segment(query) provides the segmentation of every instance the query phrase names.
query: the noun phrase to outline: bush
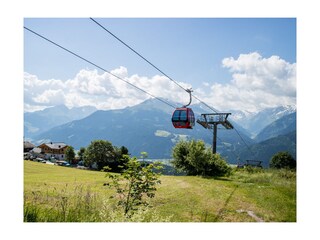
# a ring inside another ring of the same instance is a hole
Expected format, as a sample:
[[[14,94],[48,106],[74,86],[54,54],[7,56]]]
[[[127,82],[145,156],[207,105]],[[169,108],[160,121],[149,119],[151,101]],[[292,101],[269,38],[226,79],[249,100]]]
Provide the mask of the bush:
[[[120,175],[107,173],[107,177],[112,181],[104,184],[116,190],[118,202],[118,206],[121,206],[125,217],[130,218],[143,206],[145,207],[150,205],[149,204],[146,199],[155,197],[156,185],[161,183],[160,179],[159,181],[160,174],[154,172],[154,169],[160,169],[161,167],[157,163],[153,164],[153,163],[144,166],[135,158],[131,158],[125,165],[126,169]]]
[[[296,167],[296,160],[288,153],[290,152],[279,152],[273,156],[270,162],[270,167],[273,168],[280,169],[284,168],[289,169],[295,169]]]
[[[210,148],[206,148],[205,143],[202,141],[191,140],[193,141],[181,141],[177,143],[173,149],[173,159],[172,163],[174,167],[178,170],[185,171],[189,175],[214,176],[220,176],[229,175],[231,172],[231,168],[227,164],[225,160],[221,158],[220,154],[213,154]]]

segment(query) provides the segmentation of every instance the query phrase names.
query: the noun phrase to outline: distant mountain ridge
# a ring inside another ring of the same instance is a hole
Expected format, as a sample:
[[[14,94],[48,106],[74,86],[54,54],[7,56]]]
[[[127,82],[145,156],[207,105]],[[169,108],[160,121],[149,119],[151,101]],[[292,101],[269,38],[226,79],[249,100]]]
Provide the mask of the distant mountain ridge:
[[[296,160],[296,131],[293,131],[286,134],[277,136],[258,143],[256,143],[250,146],[250,151],[246,151],[246,149],[240,150],[240,151],[236,153],[242,160],[242,161],[247,160],[259,160],[263,162],[262,164],[265,168],[269,166],[269,162],[273,155],[281,151],[285,151],[289,152]]]
[[[276,120],[262,129],[260,133],[255,137],[255,140],[259,142],[275,137],[280,135],[284,135],[291,132],[296,131],[296,112],[289,114],[282,117]]]
[[[285,106],[281,106],[273,108],[267,108],[261,111],[254,113],[255,112],[242,111],[234,110],[236,111],[231,110],[230,112],[232,112],[231,119],[233,119],[245,129],[251,133],[251,137],[256,137],[263,128],[282,117],[296,112],[296,106],[294,105],[289,105]]]
[[[28,112],[24,113],[24,137],[31,140],[35,136],[54,127],[74,120],[81,119],[89,115],[97,110],[95,107],[89,106],[73,108],[70,109],[63,105],[59,105],[53,107],[47,108],[43,110],[34,112]]]
[[[53,128],[34,137],[34,141],[38,143],[46,141],[63,141],[70,144],[77,149],[88,146],[92,140],[99,139],[103,139],[111,141],[115,146],[126,146],[133,155],[137,156],[142,151],[147,151],[150,158],[171,158],[171,150],[175,143],[181,139],[201,139],[210,145],[212,142],[212,132],[197,124],[192,130],[186,129],[176,129],[172,126],[171,117],[173,109],[170,107],[160,103],[155,99],[150,99],[140,104],[135,106],[117,110],[97,111],[82,119],[73,121]],[[219,137],[222,141],[218,143],[217,149],[225,150],[225,146],[233,146],[235,143],[237,147],[241,147],[243,143],[238,144],[239,138],[234,131],[220,131]],[[247,137],[247,133],[243,132],[243,138],[249,143],[253,143],[253,140]],[[194,107],[195,112],[201,111],[195,105]],[[234,124],[240,129],[239,125]],[[225,152],[230,151],[232,147]]]
[[[65,142],[71,145],[76,149],[88,146],[92,140],[101,139],[110,140],[115,146],[126,146],[132,155],[136,156],[140,156],[140,152],[144,151],[148,152],[150,158],[171,158],[171,151],[176,142],[182,139],[201,139],[206,142],[209,147],[212,143],[212,131],[205,129],[197,123],[193,130],[180,129],[176,129],[172,126],[171,119],[173,108],[162,103],[155,99],[150,99],[140,104],[122,109],[102,111],[102,110],[95,111],[81,119],[70,121],[34,135],[31,138],[36,145],[42,142],[54,141]],[[273,109],[267,109],[259,113],[243,113],[241,117],[237,116],[241,112],[231,112],[230,120],[237,130],[241,137],[233,130],[222,130],[218,130],[218,138],[217,151],[231,163],[237,163],[239,156],[250,159],[254,157],[250,152],[247,145],[255,149],[255,145],[265,146],[267,153],[273,152],[269,148],[279,149],[270,144],[261,143],[268,138],[280,138],[285,134],[296,129],[292,128],[284,131],[276,130],[278,125],[273,122],[281,118],[281,116],[289,116],[293,108],[280,107]],[[261,128],[265,128],[263,133],[257,135],[256,139],[251,138],[253,134],[242,126],[254,129],[254,123],[259,125],[256,129]],[[191,106],[195,113],[196,117],[205,112],[202,106],[196,104]],[[292,150],[293,143],[285,140],[285,144],[278,142],[283,150]],[[288,119],[283,118],[283,121],[289,126]],[[266,162],[266,157],[262,156]]]

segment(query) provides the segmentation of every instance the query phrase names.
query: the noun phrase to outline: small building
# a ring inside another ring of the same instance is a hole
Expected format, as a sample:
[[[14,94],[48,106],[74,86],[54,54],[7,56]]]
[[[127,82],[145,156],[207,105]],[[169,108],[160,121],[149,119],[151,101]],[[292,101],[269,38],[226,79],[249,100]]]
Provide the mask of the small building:
[[[30,152],[32,149],[36,147],[35,145],[27,141],[24,141],[24,153]]]
[[[65,158],[65,153],[68,146],[67,144],[61,142],[57,142],[55,143],[52,142],[48,143],[44,143],[37,147],[41,149],[41,154],[43,154],[46,159],[54,158],[58,160],[64,160]]]
[[[39,158],[44,158],[44,156],[45,155],[41,154],[42,149],[41,151],[41,148],[36,147],[34,148],[29,152],[31,153],[34,158],[41,157]]]

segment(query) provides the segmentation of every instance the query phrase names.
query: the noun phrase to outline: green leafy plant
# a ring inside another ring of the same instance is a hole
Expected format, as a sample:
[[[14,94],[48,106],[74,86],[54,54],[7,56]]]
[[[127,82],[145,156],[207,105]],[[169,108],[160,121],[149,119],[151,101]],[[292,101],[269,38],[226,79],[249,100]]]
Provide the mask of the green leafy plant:
[[[75,158],[75,152],[73,147],[72,146],[68,146],[66,149],[65,156],[66,161],[70,163],[71,164],[72,164]]]
[[[33,191],[30,193],[24,195],[24,222],[92,222],[103,221],[100,217],[100,209],[102,202],[102,200],[98,198],[96,193],[89,188],[83,185],[68,186],[68,183],[60,189],[50,188],[45,184],[46,191]]]
[[[113,171],[119,171],[119,166],[124,166],[127,160],[128,159],[121,156],[128,154],[128,150],[127,148],[123,146],[120,148],[117,147],[112,145],[113,144],[109,141],[103,140],[95,140],[90,143],[90,144],[86,149],[83,156],[84,158],[84,162],[86,166],[91,166],[96,165],[97,170],[101,170],[106,166],[110,167]]]
[[[220,154],[213,154],[210,148],[206,147],[204,142],[200,140],[200,141],[193,140],[191,141],[181,141],[176,144],[173,149],[173,158],[172,165],[177,169],[185,172],[189,175],[214,176],[220,176],[229,175],[231,172],[231,168],[227,164],[225,160],[221,158]]]
[[[148,153],[143,151],[144,152],[139,153],[141,154],[141,157],[139,157],[143,159],[143,161],[148,157]]]
[[[273,156],[270,161],[270,167],[272,168],[283,169],[281,168],[291,169],[295,169],[296,167],[296,161],[291,155],[289,152],[279,152]]]
[[[118,202],[118,206],[122,207],[124,215],[128,218],[131,218],[141,207],[145,207],[149,206],[147,199],[155,197],[156,185],[162,183],[159,179],[160,175],[153,170],[158,169],[162,167],[157,163],[153,164],[153,163],[146,165],[142,166],[136,158],[130,158],[125,165],[125,169],[120,175],[118,174],[107,173],[106,177],[108,177],[111,181],[105,184],[106,185],[116,190],[116,195]]]

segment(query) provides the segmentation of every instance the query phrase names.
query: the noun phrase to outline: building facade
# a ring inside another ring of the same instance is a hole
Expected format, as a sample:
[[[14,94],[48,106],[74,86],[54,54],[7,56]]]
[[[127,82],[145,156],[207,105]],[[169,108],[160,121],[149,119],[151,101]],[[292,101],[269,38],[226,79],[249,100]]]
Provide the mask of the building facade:
[[[44,155],[46,159],[51,159],[53,158],[59,160],[64,160],[65,158],[65,153],[68,146],[67,144],[59,142],[57,143],[50,142],[52,143],[44,143],[37,147],[41,149],[41,154],[43,154]]]

